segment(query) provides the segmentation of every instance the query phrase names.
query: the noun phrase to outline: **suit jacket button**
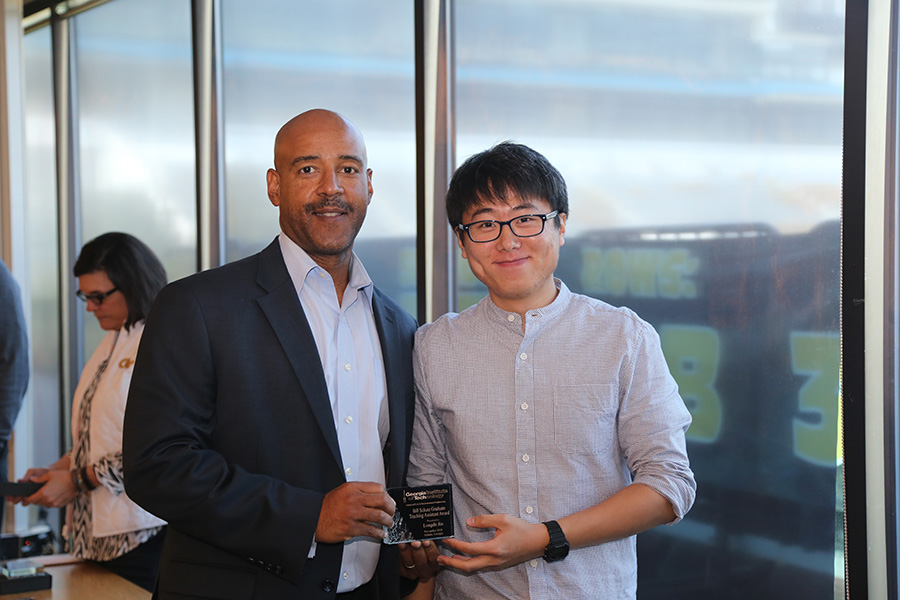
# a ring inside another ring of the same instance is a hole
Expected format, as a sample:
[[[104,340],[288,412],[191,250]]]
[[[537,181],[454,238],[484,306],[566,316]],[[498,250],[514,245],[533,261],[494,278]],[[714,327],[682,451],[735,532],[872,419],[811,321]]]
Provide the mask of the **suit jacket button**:
[[[335,588],[335,584],[333,581],[329,580],[324,580],[321,585],[323,591],[327,593],[331,593]]]

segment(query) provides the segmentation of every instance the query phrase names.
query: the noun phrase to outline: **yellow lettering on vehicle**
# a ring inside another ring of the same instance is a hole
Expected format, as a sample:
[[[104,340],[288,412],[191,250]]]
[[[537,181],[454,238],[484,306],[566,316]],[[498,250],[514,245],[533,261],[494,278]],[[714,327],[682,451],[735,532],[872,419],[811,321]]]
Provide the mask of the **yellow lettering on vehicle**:
[[[792,373],[809,376],[809,380],[801,387],[798,396],[798,412],[815,418],[793,418],[794,451],[797,456],[807,461],[825,466],[834,466],[839,455],[836,451],[838,435],[839,359],[840,346],[838,333],[825,332],[792,332],[790,341]]]
[[[671,373],[678,384],[680,394],[692,416],[692,423],[686,435],[686,439],[698,442],[711,443],[718,439],[722,425],[722,407],[721,400],[715,386],[720,358],[720,341],[718,332],[710,327],[681,325],[666,325],[660,328],[661,346]]]
[[[695,298],[698,294],[697,286],[692,278],[697,272],[701,262],[689,250],[681,248],[666,249],[613,247],[608,249],[594,248],[584,248],[582,252],[582,284],[586,294],[597,296],[629,296],[645,298],[664,298],[668,299]]]

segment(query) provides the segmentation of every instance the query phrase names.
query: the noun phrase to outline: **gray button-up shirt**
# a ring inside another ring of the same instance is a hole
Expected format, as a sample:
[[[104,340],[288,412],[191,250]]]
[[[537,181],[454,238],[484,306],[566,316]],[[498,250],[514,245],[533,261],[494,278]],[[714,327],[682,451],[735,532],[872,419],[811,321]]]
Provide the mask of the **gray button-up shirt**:
[[[524,333],[520,315],[499,309],[488,297],[460,314],[449,314],[417,331],[414,356],[417,402],[408,480],[412,486],[452,482],[456,538],[469,542],[491,539],[494,530],[471,530],[464,525],[466,517],[484,514],[510,514],[532,523],[562,518],[603,501],[632,482],[646,484],[670,501],[679,520],[693,505],[696,486],[687,458],[684,433],[692,421],[666,365],[655,330],[631,311],[571,292],[558,280],[559,296],[548,306],[527,312]],[[504,570],[468,576],[447,569],[438,576],[436,598],[454,599],[469,598],[579,598],[630,599],[636,597],[636,538],[632,537],[572,551],[564,561],[549,563],[536,559]]]

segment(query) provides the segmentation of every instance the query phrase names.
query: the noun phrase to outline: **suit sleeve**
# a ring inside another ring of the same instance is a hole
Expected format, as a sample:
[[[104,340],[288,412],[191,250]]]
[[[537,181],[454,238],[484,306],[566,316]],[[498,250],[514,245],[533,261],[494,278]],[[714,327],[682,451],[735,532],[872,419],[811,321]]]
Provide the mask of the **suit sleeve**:
[[[0,306],[4,307],[0,319],[0,384],[0,441],[5,441],[9,439],[27,387],[29,376],[28,345],[23,312],[18,286],[5,266],[0,263]]]
[[[169,522],[170,527],[240,558],[268,568],[283,577],[294,582],[301,580],[309,549],[308,541],[313,539],[324,494],[320,491],[301,489],[267,474],[253,473],[223,456],[216,423],[224,418],[218,400],[222,390],[217,389],[216,361],[201,303],[187,286],[176,283],[164,288],[147,318],[137,358],[125,413],[123,447],[126,494],[147,510]],[[258,410],[266,410],[265,399],[249,398],[246,402],[258,402]],[[242,441],[252,444],[253,434]]]

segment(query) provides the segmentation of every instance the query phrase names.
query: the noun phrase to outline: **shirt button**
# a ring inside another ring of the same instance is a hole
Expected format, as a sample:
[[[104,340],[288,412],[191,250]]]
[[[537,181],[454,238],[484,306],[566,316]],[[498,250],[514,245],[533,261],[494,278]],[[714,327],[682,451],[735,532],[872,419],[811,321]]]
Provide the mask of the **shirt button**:
[[[522,457],[523,462],[527,462],[526,463],[530,461],[530,457],[528,454],[524,454]]]
[[[528,409],[529,406],[527,402],[523,402],[520,406],[523,411]]]
[[[324,272],[320,271],[317,272],[317,273],[320,278],[325,278],[326,276]]]
[[[349,578],[349,574],[348,572],[344,572],[342,575],[342,577],[345,581],[346,580]]]
[[[525,360],[527,359],[527,355],[526,353],[522,353],[521,355],[520,353],[520,359],[524,361]]]
[[[507,317],[508,321],[511,322],[515,320],[515,319],[514,315],[510,314]]]
[[[534,511],[533,507],[529,506],[528,505],[525,509],[525,512],[530,515],[530,513],[531,515]]]
[[[345,470],[345,474],[348,476],[350,476],[352,472],[352,469],[348,467]]]
[[[349,424],[353,422],[353,420],[352,416],[347,416],[345,419],[345,423]]]
[[[348,363],[347,362],[344,366],[345,371],[350,371],[351,369],[351,365]]]
[[[533,558],[530,562],[531,567],[537,567],[538,563],[538,561],[534,559]]]

